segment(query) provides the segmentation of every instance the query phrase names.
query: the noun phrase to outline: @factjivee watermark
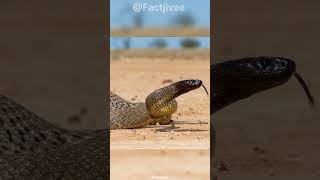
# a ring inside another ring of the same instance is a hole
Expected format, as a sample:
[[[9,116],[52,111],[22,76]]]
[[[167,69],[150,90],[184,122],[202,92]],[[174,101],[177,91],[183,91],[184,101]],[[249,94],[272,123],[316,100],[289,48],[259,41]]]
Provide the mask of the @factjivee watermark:
[[[143,12],[147,12],[164,13],[162,14],[173,12],[183,12],[185,9],[184,5],[178,4],[159,3],[158,4],[142,3],[138,2],[140,3],[134,3],[132,6],[132,10],[137,13]]]

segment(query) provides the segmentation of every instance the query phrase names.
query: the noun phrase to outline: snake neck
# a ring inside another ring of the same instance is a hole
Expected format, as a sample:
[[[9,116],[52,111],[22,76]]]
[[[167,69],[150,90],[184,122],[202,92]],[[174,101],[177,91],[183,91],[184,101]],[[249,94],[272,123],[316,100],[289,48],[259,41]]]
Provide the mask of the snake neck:
[[[157,90],[148,95],[145,102],[146,106],[147,109],[151,117],[155,117],[153,118],[160,117],[170,115],[176,112],[177,110],[177,103],[175,99],[174,99],[177,95],[179,91],[175,86],[171,85]]]

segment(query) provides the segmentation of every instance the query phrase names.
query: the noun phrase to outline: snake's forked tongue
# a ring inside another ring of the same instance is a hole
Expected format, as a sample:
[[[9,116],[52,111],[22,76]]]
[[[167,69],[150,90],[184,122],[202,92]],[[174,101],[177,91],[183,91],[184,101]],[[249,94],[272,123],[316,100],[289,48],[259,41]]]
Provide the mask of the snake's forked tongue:
[[[201,86],[203,87],[207,95],[209,95],[207,90],[205,86],[202,84]]]
[[[300,83],[304,90],[308,98],[310,105],[314,106],[315,102],[314,103],[314,99],[312,95],[313,94],[311,94],[309,89],[302,77],[296,72],[293,73],[293,74],[298,81]]]

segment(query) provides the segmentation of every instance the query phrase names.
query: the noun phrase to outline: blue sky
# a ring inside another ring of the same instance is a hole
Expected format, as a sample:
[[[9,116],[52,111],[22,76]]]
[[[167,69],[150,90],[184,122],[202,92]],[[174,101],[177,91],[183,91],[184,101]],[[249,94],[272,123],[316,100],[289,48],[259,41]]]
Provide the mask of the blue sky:
[[[150,47],[150,45],[155,39],[159,39],[159,37],[131,37],[130,39],[132,48],[146,48]],[[161,37],[161,39],[163,39],[167,42],[168,46],[168,48],[180,48],[180,41],[185,38],[183,37]],[[123,40],[126,38],[124,37],[111,37],[110,40],[110,45],[111,49],[119,48],[123,48]],[[193,39],[197,39],[200,44],[200,47],[203,48],[209,48],[210,46],[210,38],[208,37],[197,37]]]
[[[132,26],[132,16],[137,13],[132,10],[132,5],[135,3],[144,3],[153,4],[166,3],[172,5],[184,5],[184,12],[169,12],[165,13],[153,12],[143,12],[144,22],[145,26],[168,26],[172,25],[172,19],[178,15],[178,13],[190,13],[194,17],[195,21],[195,25],[203,27],[210,27],[210,0],[110,0],[110,19],[111,27],[115,27]]]

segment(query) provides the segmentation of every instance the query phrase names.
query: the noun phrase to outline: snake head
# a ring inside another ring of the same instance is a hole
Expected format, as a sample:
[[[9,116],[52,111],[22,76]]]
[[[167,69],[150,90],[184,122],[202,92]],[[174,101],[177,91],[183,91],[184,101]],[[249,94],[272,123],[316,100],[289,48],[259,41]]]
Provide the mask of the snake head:
[[[214,112],[238,100],[243,99],[252,95],[259,92],[278,86],[288,81],[293,74],[294,74],[296,70],[296,66],[295,62],[289,59],[280,57],[269,57],[263,56],[261,57],[252,57],[244,58],[236,60],[232,60],[224,62],[211,66],[211,78],[213,81],[213,91],[211,99],[215,99],[212,106],[211,112]]]
[[[203,85],[201,80],[184,80],[182,81],[176,82],[170,85],[157,90],[148,95],[145,102],[146,102],[146,106],[150,114],[150,115],[158,117],[163,116],[167,116],[172,114],[176,112],[177,108],[177,103],[175,100],[175,98],[181,95],[190,91],[198,88]]]
[[[202,86],[202,81],[200,80],[183,80],[172,84],[173,87],[174,85],[176,89],[176,93],[173,96],[173,98],[175,98],[183,94],[195,89],[200,88],[198,87]]]
[[[296,70],[296,66],[295,62],[289,59],[280,57],[250,57],[248,58],[244,58],[237,60],[233,60],[218,64],[213,68],[216,80],[217,78],[220,84],[220,80],[227,81],[233,81],[232,85],[233,84],[237,84],[237,87],[242,88],[247,88],[252,91],[256,91],[263,90],[285,83],[293,74]],[[252,87],[248,87],[249,84]]]

